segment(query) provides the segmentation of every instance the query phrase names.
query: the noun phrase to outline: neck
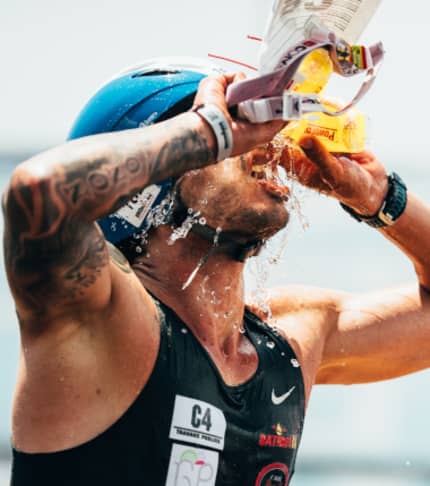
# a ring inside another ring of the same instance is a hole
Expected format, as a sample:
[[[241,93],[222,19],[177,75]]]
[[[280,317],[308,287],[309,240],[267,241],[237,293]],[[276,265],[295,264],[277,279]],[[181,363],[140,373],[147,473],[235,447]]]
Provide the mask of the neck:
[[[244,300],[243,272],[244,264],[236,261],[230,256],[221,252],[214,252],[199,270],[189,285],[183,290],[183,286],[204,256],[211,250],[212,244],[191,233],[186,239],[177,240],[173,245],[168,245],[167,241],[171,231],[168,226],[158,228],[151,236],[146,257],[142,256],[133,264],[133,268],[144,286],[154,295],[174,311],[206,346],[230,354],[240,343],[240,330],[243,326]]]

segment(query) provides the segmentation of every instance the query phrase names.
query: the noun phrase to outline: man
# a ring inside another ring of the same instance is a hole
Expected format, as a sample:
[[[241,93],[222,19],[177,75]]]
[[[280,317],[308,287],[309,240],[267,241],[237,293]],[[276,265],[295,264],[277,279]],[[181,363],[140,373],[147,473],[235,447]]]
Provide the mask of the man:
[[[169,100],[200,71],[158,66],[130,71],[108,85],[87,105],[72,132],[72,137],[121,130],[75,140],[33,158],[16,167],[4,196],[6,267],[19,318],[22,348],[13,414],[13,485],[216,485],[287,485],[292,475],[307,402],[314,383],[359,383],[390,378],[430,366],[429,262],[430,210],[409,193],[397,176],[388,176],[379,161],[369,152],[348,158],[331,156],[317,140],[309,136],[301,140],[302,154],[284,153],[281,162],[302,183],[337,198],[348,211],[374,225],[412,260],[419,278],[415,285],[362,296],[313,288],[283,288],[272,292],[270,302],[274,329],[245,308],[242,273],[245,259],[258,252],[260,245],[287,224],[286,191],[273,180],[253,176],[261,162],[261,152],[253,152],[246,159],[237,156],[271,140],[283,125],[278,121],[257,126],[229,117],[224,92],[235,77],[219,74],[204,78],[192,103],[195,109],[156,124],[126,131],[120,129],[148,124],[186,109],[180,95],[173,105]],[[153,183],[162,187],[172,177],[174,183],[165,200],[151,209],[152,222],[144,218],[138,232],[133,225],[139,211],[124,217],[126,210],[137,210],[130,200]],[[127,254],[130,265],[118,250],[106,242],[96,220],[106,236]]]

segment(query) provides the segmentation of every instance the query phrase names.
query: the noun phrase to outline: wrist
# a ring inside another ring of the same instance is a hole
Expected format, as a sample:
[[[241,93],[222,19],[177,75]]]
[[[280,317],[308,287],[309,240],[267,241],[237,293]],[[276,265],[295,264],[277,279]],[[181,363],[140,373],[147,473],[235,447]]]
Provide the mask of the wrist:
[[[363,202],[359,204],[352,204],[344,203],[345,205],[350,207],[360,218],[368,218],[375,217],[381,209],[388,194],[389,189],[390,185],[389,180],[389,175],[385,173],[377,185],[375,183],[375,188],[369,189],[368,194]]]
[[[204,141],[210,154],[210,163],[215,163],[216,161],[217,145],[216,138],[213,132],[207,123],[196,113],[190,111],[183,114],[184,119],[187,118],[187,120],[192,120],[192,124],[191,128],[195,131],[196,135]]]
[[[212,134],[211,143],[213,143],[215,158],[216,161],[220,161],[230,157],[233,149],[233,135],[229,120],[227,119],[222,110],[215,105],[211,104],[194,106],[191,111],[199,116]],[[207,131],[205,135],[209,136]]]
[[[357,212],[353,209],[345,204],[341,203],[341,207],[355,219],[360,222],[366,222],[370,227],[379,228],[393,225],[404,211],[407,203],[407,189],[405,184],[399,176],[394,172],[387,177],[388,187],[385,196],[378,210],[371,215],[364,215]]]

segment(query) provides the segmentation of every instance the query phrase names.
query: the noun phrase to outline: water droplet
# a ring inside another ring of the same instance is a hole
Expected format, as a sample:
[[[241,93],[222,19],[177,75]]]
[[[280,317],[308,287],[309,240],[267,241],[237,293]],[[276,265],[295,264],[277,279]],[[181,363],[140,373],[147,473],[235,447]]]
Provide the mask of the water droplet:
[[[188,332],[189,331],[185,328],[182,328],[181,331],[183,334],[187,334]]]
[[[210,293],[211,297],[210,301],[211,303],[216,305],[220,303],[221,301],[221,300],[217,298],[216,292],[213,289]]]
[[[193,225],[198,223],[201,214],[199,211],[195,212],[191,207],[187,211],[188,215],[179,227],[175,228],[170,236],[168,240],[168,245],[173,245],[178,239],[182,239],[186,238],[191,230]]]
[[[285,357],[283,356],[285,356],[285,352],[281,352],[281,356]]]
[[[411,467],[411,461],[409,460],[408,459],[405,463],[406,467]]]
[[[199,221],[199,224],[203,226],[206,225],[207,222],[205,218],[204,217],[200,217],[202,218],[199,218],[198,223]]]
[[[243,325],[239,327],[239,333],[241,334],[245,334],[246,331]]]
[[[275,347],[275,342],[271,341],[268,341],[266,344],[266,346],[270,349],[274,349]]]
[[[290,359],[292,360],[290,361],[293,367],[295,368],[299,368],[300,366],[300,364],[297,359],[293,358],[294,359]]]
[[[262,341],[259,337],[259,339],[257,339],[256,343],[258,344],[256,345],[260,345],[262,342]]]

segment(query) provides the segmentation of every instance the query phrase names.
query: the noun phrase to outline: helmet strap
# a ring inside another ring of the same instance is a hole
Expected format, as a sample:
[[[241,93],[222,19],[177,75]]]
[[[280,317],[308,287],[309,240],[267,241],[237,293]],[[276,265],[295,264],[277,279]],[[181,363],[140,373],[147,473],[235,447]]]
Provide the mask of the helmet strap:
[[[242,243],[237,241],[237,235],[233,232],[228,232],[224,231],[220,228],[215,229],[208,225],[198,222],[192,226],[191,231],[203,239],[212,242],[213,245],[209,252],[205,261],[201,266],[205,263],[210,255],[216,252],[220,252],[228,254],[236,261],[243,262],[250,257],[258,254],[265,242],[265,239],[256,239]],[[188,209],[180,197],[178,189],[174,194],[175,204],[172,219],[174,226],[180,226],[188,215]]]

